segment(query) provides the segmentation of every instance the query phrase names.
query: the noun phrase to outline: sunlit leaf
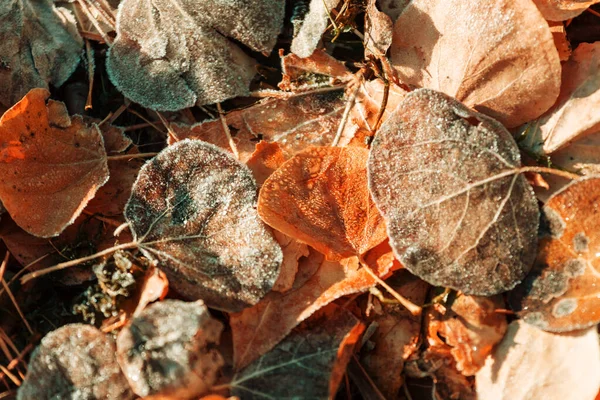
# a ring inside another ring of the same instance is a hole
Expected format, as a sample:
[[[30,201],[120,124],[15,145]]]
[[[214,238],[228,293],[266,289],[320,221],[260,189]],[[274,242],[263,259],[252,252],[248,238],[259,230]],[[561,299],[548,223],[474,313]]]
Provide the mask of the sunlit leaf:
[[[545,19],[552,21],[564,21],[578,16],[591,6],[599,2],[598,0],[533,0]]]
[[[310,3],[304,15],[299,16],[297,24],[300,27],[294,31],[294,38],[291,45],[291,51],[298,56],[303,58],[311,56],[316,49],[320,41],[323,34],[330,23],[331,12],[340,2],[340,0],[310,0]]]

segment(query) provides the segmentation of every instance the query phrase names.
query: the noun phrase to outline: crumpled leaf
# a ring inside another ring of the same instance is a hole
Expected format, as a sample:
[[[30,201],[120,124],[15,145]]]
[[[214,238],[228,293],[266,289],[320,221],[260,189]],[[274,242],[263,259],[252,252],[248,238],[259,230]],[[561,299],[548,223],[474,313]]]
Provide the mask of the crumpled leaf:
[[[301,257],[308,256],[310,252],[308,246],[278,231],[274,231],[274,236],[282,249],[283,259],[279,275],[272,289],[279,292],[285,292],[289,290],[293,287],[294,282],[298,269],[299,261]]]
[[[317,146],[330,145],[334,138],[345,107],[342,89],[331,92],[296,96],[289,99],[268,99],[245,109],[228,113],[226,119],[238,148],[240,155],[240,161],[245,162],[250,158],[258,141],[277,142],[286,156],[290,156],[311,146]],[[221,120],[215,120],[194,125],[191,131],[187,129],[178,130],[174,125],[175,134],[179,140],[187,138],[203,140],[224,148],[229,148]]]
[[[220,322],[212,318],[207,308],[202,301],[188,303],[177,300],[166,300],[151,305],[134,318],[119,334],[117,340],[117,359],[133,391],[140,397],[156,396],[162,399],[191,399],[207,392],[217,380],[219,371],[224,363],[222,356],[214,347],[219,341],[223,326]]]
[[[308,11],[301,17],[301,22],[297,22],[299,28],[295,31],[291,46],[291,52],[302,58],[311,56],[316,49],[320,41],[323,34],[330,23],[331,10],[337,7],[340,0],[311,0]]]
[[[566,61],[569,59],[572,53],[571,45],[567,37],[565,25],[561,22],[556,22],[548,21],[551,33],[552,33],[555,46],[557,49],[559,56],[561,62]]]
[[[79,116],[69,116],[63,103],[48,99],[51,93],[44,89],[33,89],[18,103],[6,112],[0,120],[0,198],[14,221],[25,230],[34,235],[42,237],[56,236],[73,222],[96,192],[109,179],[109,173],[102,135],[95,125],[87,126]]]
[[[381,128],[373,143],[369,159],[369,186],[375,203],[385,218],[391,245],[400,262],[412,272],[433,285],[455,288],[467,294],[490,295],[511,289],[527,274],[534,260],[537,241],[538,207],[532,190],[524,176],[513,171],[521,165],[519,151],[510,133],[497,122],[481,114],[473,112],[458,102],[441,93],[426,89],[422,89],[410,93]]]
[[[23,400],[34,399],[38,400],[63,399],[67,400],[90,399],[111,399],[120,400],[131,399],[135,397],[131,391],[127,382],[120,369],[115,357],[115,346],[113,340],[107,335],[90,325],[78,324],[69,324],[51,332],[42,339],[41,343],[33,353],[30,360],[27,374],[17,394],[17,400]]]
[[[292,53],[282,57],[282,51],[280,51],[282,72],[282,77],[281,82],[277,85],[280,89],[288,91],[300,91],[322,86],[332,86],[350,80],[352,76],[351,72],[347,69],[344,63],[327,54],[324,49],[316,49],[310,57],[302,58]]]
[[[597,209],[600,199],[600,178],[596,177],[574,182],[550,198],[545,205],[543,210],[548,232],[546,236],[541,239],[537,258],[534,267],[523,283],[514,290],[509,297],[511,304],[525,321],[541,329],[557,332],[561,332],[590,327],[600,322],[600,279],[598,272],[600,268],[600,237],[597,230],[600,225],[600,214]]]
[[[320,399],[333,399],[344,374],[347,364],[364,329],[364,325],[353,316],[350,312],[332,304],[322,310],[300,325],[284,340],[272,350],[235,375],[231,383],[232,393],[244,399],[285,398]]]
[[[112,82],[125,96],[147,108],[163,111],[174,111],[197,105],[220,102],[226,99],[249,94],[250,81],[255,74],[254,61],[229,39],[233,39],[256,51],[269,53],[274,46],[283,22],[285,1],[281,0],[224,1],[216,0],[193,2],[142,1],[126,0],[120,3],[117,18],[117,37],[110,49],[107,59],[107,69]]]
[[[365,52],[365,56],[373,55],[377,57],[384,57],[392,43],[393,22],[390,17],[383,12],[379,11],[376,6],[376,0],[368,0],[366,7],[365,20],[365,38],[364,42]]]
[[[552,106],[558,95],[560,86],[560,60],[547,24],[530,0],[489,0],[473,2],[466,2],[459,0],[415,0],[406,6],[394,25],[394,35],[391,50],[391,60],[403,82],[444,92],[478,111],[495,118],[508,127],[514,127],[538,117]]]
[[[284,293],[272,292],[268,294],[258,304],[239,313],[231,315],[230,322],[233,333],[234,365],[238,369],[242,368],[270,350],[285,337],[295,327],[322,307],[343,296],[364,291],[377,284],[370,274],[361,268],[357,258],[353,257],[338,262],[324,261],[320,255],[315,252],[310,254],[305,263],[300,263],[293,289]],[[393,270],[400,268],[399,263],[395,260],[387,243],[383,243],[363,256],[365,261],[378,276],[383,277]]]
[[[591,6],[599,2],[599,0],[533,0],[533,1],[545,19],[551,21],[564,21],[578,16]]]
[[[489,400],[509,399],[513,400],[538,399],[565,399],[594,400],[600,386],[600,348],[596,328],[564,334],[553,334],[542,331],[520,320],[516,320],[511,323],[503,340],[487,360],[485,366],[476,374],[476,382],[478,398]]]
[[[492,351],[494,346],[503,339],[507,326],[506,318],[503,314],[495,312],[498,308],[504,308],[504,302],[501,296],[485,297],[459,295],[448,309],[439,306],[430,310],[428,325],[428,338],[430,346],[450,346],[450,351],[456,362],[456,369],[466,376],[472,376],[483,366],[487,357]]]
[[[530,123],[526,128],[526,139],[522,144],[537,154],[549,154],[561,148],[568,146],[571,141],[584,135],[600,131],[600,117],[597,110],[600,105],[600,43],[589,44],[583,43],[577,47],[569,61],[565,63],[563,67],[561,91],[556,103],[550,110],[537,120]]]
[[[429,369],[426,374],[433,380],[434,385],[433,390],[434,398],[443,399],[477,400],[477,398],[472,377],[466,377],[457,370],[456,364],[455,360],[451,354],[449,348],[440,346],[431,346],[422,354],[422,361]]]
[[[272,287],[277,278],[282,260],[281,249],[256,212],[256,184],[249,169],[227,153],[210,144],[196,140],[185,140],[168,147],[143,166],[133,188],[131,197],[126,207],[125,216],[130,225],[135,241],[147,257],[158,259],[169,280],[170,287],[188,299],[202,299],[211,307],[232,312],[257,303]]]
[[[296,155],[285,163],[266,180],[261,189],[258,202],[258,211],[261,219],[274,228],[313,247],[332,260],[361,255],[386,239],[385,225],[377,209],[372,202],[367,186],[366,165],[368,154],[366,149],[355,147],[312,147]]]
[[[48,89],[50,84],[58,88],[69,78],[79,63],[83,41],[78,32],[75,19],[72,13],[65,8],[57,7],[49,0],[24,0],[20,1],[3,1],[0,5],[0,60],[0,102],[7,107],[11,107],[25,96],[30,89],[37,88]]]
[[[372,350],[365,353],[361,359],[361,363],[375,385],[388,400],[396,398],[404,380],[402,373],[404,362],[418,348],[421,329],[421,323],[422,315],[412,315],[403,305],[390,303],[381,303],[380,307],[376,309],[375,314],[367,320],[377,324],[377,329],[370,339],[374,346]],[[385,282],[401,295],[416,304],[422,307],[430,287],[427,283],[412,275],[407,270],[401,270]],[[372,300],[378,304],[377,299]]]

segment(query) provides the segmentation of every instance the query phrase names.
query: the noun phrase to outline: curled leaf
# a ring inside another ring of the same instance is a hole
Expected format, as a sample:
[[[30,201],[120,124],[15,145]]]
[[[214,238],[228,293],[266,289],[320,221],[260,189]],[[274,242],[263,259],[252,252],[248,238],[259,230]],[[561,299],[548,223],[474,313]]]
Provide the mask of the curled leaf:
[[[148,1],[126,0],[120,3],[117,19],[117,38],[110,49],[107,60],[107,68],[112,81],[126,96],[145,107],[157,110],[174,111],[197,105],[220,102],[229,98],[248,94],[250,81],[255,74],[254,61],[229,39],[233,39],[257,51],[269,53],[274,45],[282,25],[285,1],[279,0],[226,1],[214,0],[195,2],[174,1]]]
[[[80,116],[69,117],[64,104],[53,100],[48,100],[50,93],[44,89],[33,89],[18,103],[6,112],[0,120],[0,198],[14,221],[25,230],[34,235],[42,237],[56,236],[73,222],[96,192],[109,178],[106,154],[101,133],[95,125],[87,126]]]
[[[144,165],[133,188],[131,197],[126,207],[125,214],[139,248],[149,257],[158,259],[173,289],[187,298],[204,300],[211,307],[229,311],[237,311],[256,303],[270,290],[277,278],[282,258],[281,249],[256,212],[256,184],[249,169],[227,153],[210,144],[194,140],[184,140],[163,150],[159,155]]]
[[[444,92],[478,111],[494,117],[508,127],[514,127],[538,117],[552,106],[558,95],[560,86],[560,61],[548,25],[530,0],[485,0],[472,3],[459,0],[417,0],[411,2],[403,9],[394,26],[394,35],[391,50],[391,60],[403,82]]]
[[[311,0],[308,8],[302,16],[298,15],[299,19],[297,23],[299,27],[294,34],[294,38],[291,45],[291,51],[298,56],[304,58],[311,56],[316,49],[320,41],[330,22],[331,12],[338,4],[341,0]]]
[[[578,16],[591,6],[599,2],[599,0],[533,0],[533,1],[546,20],[553,21],[564,21]]]
[[[19,101],[31,88],[49,88],[50,84],[56,87],[61,86],[73,72],[79,63],[83,42],[78,32],[75,19],[72,13],[64,8],[55,6],[51,0],[25,0],[21,1],[4,1],[0,3],[0,66],[0,103],[10,107]]]
[[[451,287],[469,294],[490,295],[511,289],[527,274],[534,259],[537,241],[538,207],[532,190],[524,177],[516,171],[520,164],[520,155],[511,134],[496,121],[473,111],[445,95],[431,90],[422,89],[410,93],[382,127],[374,140],[369,159],[369,186],[375,203],[385,217],[391,245],[402,264],[412,272],[433,285]]]
[[[362,254],[383,241],[386,236],[384,223],[372,201],[367,187],[366,164],[368,153],[366,149],[355,147],[340,148],[334,147],[312,147],[298,154],[284,164],[266,180],[260,192],[258,204],[258,211],[262,219],[271,226],[287,235],[306,243],[325,254],[329,259],[336,260]]]
[[[590,327],[600,323],[600,238],[597,230],[600,225],[600,214],[597,209],[600,198],[600,178],[596,177],[574,182],[550,198],[545,205],[543,211],[544,220],[549,234],[541,239],[538,255],[534,267],[523,283],[514,290],[509,297],[512,305],[527,322],[541,329],[558,332],[568,331]]]

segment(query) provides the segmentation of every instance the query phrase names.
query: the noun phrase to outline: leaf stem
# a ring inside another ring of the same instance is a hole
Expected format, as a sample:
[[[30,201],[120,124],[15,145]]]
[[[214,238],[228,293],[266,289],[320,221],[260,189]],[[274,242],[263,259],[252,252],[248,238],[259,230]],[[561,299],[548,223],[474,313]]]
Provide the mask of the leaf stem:
[[[530,172],[543,173],[550,174],[562,177],[567,179],[574,180],[580,179],[581,177],[580,175],[561,170],[556,169],[552,168],[535,166],[527,166],[516,169],[516,172],[519,173]]]
[[[231,135],[231,132],[227,123],[224,111],[223,110],[220,103],[216,103],[217,108],[222,126],[228,141],[230,147],[236,159],[239,160],[239,153],[237,149],[237,147]]]
[[[21,283],[24,284],[31,280],[47,274],[53,272],[67,268],[111,254],[119,250],[129,249],[133,248],[138,247],[139,243],[135,241],[133,242],[125,243],[108,248],[104,250],[88,256],[77,259],[72,260],[65,262],[43,269],[27,274],[21,278]]]
[[[143,153],[125,154],[121,155],[109,156],[108,155],[107,160],[111,161],[122,160],[126,160],[138,158],[142,158],[153,157],[157,155],[159,153],[155,152],[151,152],[147,153]]]
[[[332,143],[331,147],[336,147],[338,144],[341,138],[347,122],[350,113],[355,104],[356,98],[361,87],[362,79],[362,75],[357,78],[357,87],[352,93],[347,101],[346,106],[344,111],[335,137]]]

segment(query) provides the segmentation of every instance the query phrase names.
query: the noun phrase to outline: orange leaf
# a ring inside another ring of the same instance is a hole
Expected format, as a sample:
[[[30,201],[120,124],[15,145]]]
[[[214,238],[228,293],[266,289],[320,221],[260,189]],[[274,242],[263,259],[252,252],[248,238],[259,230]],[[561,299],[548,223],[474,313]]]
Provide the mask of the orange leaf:
[[[109,176],[106,155],[101,134],[96,126],[86,126],[79,116],[69,117],[63,103],[50,100],[46,101],[51,94],[45,89],[33,89],[18,103],[6,112],[0,121],[0,197],[7,210],[16,223],[28,232],[41,237],[57,236],[63,229],[72,223],[99,188],[107,181]]]
[[[591,6],[599,2],[599,0],[533,0],[545,19],[552,21],[564,21],[578,16]]]
[[[334,147],[312,147],[298,154],[288,161],[266,180],[260,192],[258,203],[259,214],[266,223],[285,234],[308,244],[323,253],[331,260],[339,260],[343,258],[360,255],[385,240],[386,236],[385,225],[368,192],[366,170],[368,150],[355,147],[340,148]]]

